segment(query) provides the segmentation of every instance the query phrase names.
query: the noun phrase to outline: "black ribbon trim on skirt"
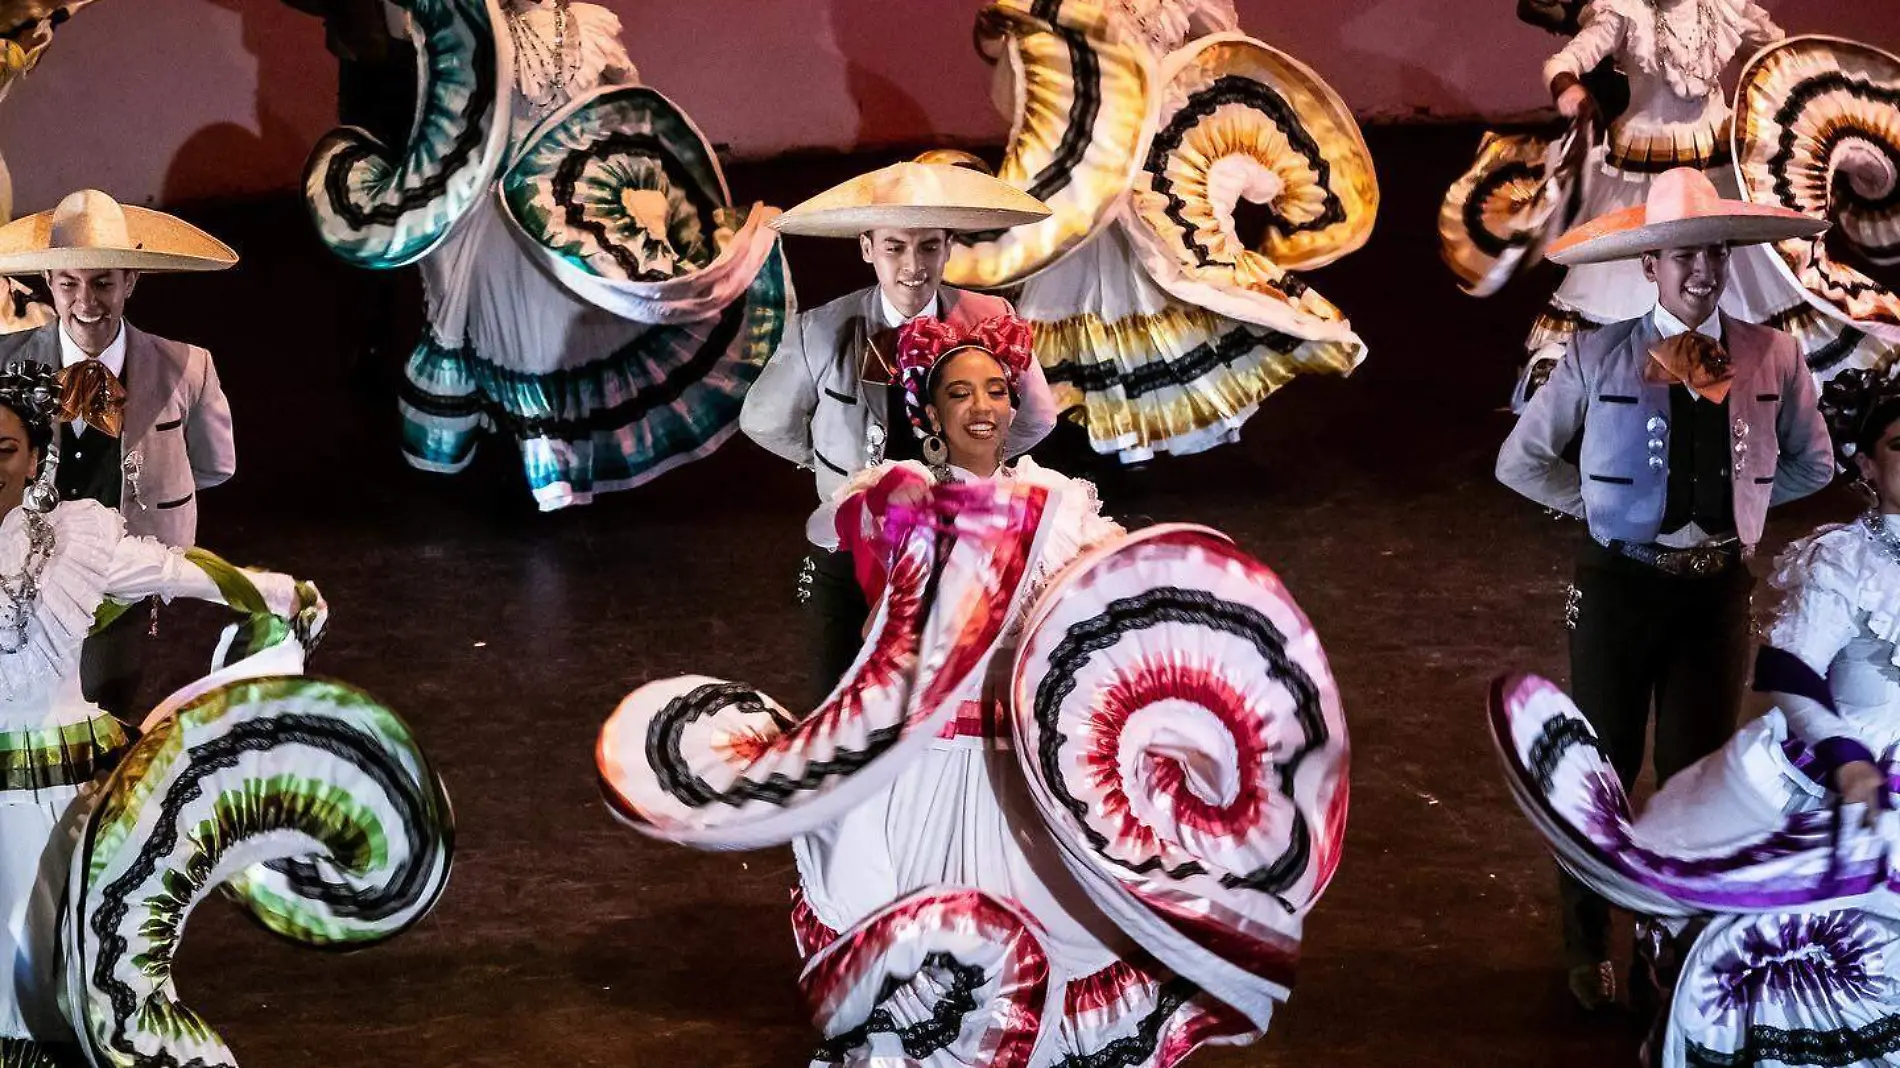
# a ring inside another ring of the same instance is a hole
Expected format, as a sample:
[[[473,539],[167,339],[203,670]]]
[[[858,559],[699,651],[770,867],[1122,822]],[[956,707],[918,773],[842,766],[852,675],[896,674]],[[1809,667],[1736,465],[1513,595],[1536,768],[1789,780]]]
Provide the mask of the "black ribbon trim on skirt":
[[[870,1013],[864,1023],[821,1044],[812,1056],[815,1062],[842,1064],[853,1051],[864,1047],[872,1033],[885,1033],[897,1036],[906,1056],[914,1060],[923,1060],[949,1047],[960,1035],[964,1019],[978,1009],[975,994],[986,977],[981,966],[964,964],[948,952],[938,951],[927,955],[920,971],[946,972],[952,977],[949,987],[932,1007],[929,1018],[907,1025],[898,1024],[888,1009],[880,1007]],[[899,985],[893,978],[879,993],[881,1000],[889,997]]]
[[[1132,373],[1110,363],[1084,365],[1072,360],[1065,360],[1044,369],[1049,384],[1069,384],[1086,393],[1104,393],[1119,385],[1129,400],[1172,387],[1185,387],[1203,378],[1218,368],[1232,366],[1259,346],[1283,356],[1294,351],[1307,341],[1294,335],[1271,330],[1258,334],[1244,326],[1236,325],[1212,341],[1202,343],[1178,359],[1163,359],[1151,361]]]
[[[483,149],[487,138],[480,129],[481,118],[495,110],[497,100],[496,57],[492,26],[485,32],[471,35],[474,43],[470,60],[475,73],[475,85],[460,119],[460,130],[435,168],[424,180],[406,189],[395,199],[363,208],[350,196],[348,177],[358,162],[377,156],[377,146],[358,139],[332,157],[323,182],[327,202],[339,220],[358,230],[376,224],[391,224],[408,212],[441,196],[464,164]],[[433,94],[426,91],[419,96],[420,110],[428,107]],[[446,6],[463,0],[444,0]],[[431,56],[431,73],[436,60]]]
[[[703,235],[713,235],[718,229],[717,212],[723,205],[692,180],[683,163],[669,151],[659,138],[647,133],[614,133],[564,154],[552,180],[551,189],[554,200],[562,206],[564,220],[570,227],[592,234],[597,242],[634,281],[647,282],[667,281],[676,276],[657,270],[641,271],[633,254],[612,238],[603,222],[589,216],[584,205],[574,202],[573,196],[581,174],[590,162],[603,162],[613,156],[632,155],[656,162],[673,186],[683,191],[691,203]]]
[[[1037,689],[1033,711],[1041,732],[1037,755],[1045,782],[1058,802],[1074,814],[1078,828],[1096,853],[1108,859],[1108,838],[1090,824],[1087,805],[1068,791],[1059,754],[1067,739],[1057,728],[1059,710],[1076,688],[1078,673],[1095,653],[1113,647],[1130,633],[1170,623],[1202,627],[1233,635],[1251,643],[1267,665],[1267,675],[1285,687],[1293,697],[1294,715],[1305,739],[1285,760],[1275,765],[1282,794],[1290,797],[1296,774],[1306,758],[1330,740],[1316,684],[1288,654],[1286,638],[1265,615],[1246,605],[1223,600],[1203,590],[1163,587],[1111,602],[1100,615],[1073,624],[1049,655],[1048,670]],[[1275,896],[1300,878],[1311,862],[1310,830],[1302,812],[1295,810],[1286,851],[1272,862],[1246,875],[1222,875],[1219,882],[1225,888],[1253,890]],[[1157,855],[1136,864],[1111,859],[1117,867],[1138,875],[1159,871],[1171,878],[1182,879],[1207,873],[1197,861],[1168,870]]]
[[[687,725],[732,707],[769,715],[781,731],[790,730],[797,721],[772,709],[753,688],[731,683],[709,683],[667,703],[649,724],[645,752],[660,788],[677,801],[696,809],[718,804],[736,807],[755,800],[782,807],[800,793],[815,789],[828,779],[855,773],[892,746],[902,734],[902,724],[870,731],[866,747],[860,750],[841,749],[833,760],[807,762],[796,779],[776,773],[761,781],[739,778],[730,788],[719,791],[693,772],[683,754],[682,741]]]
[[[1202,267],[1218,262],[1195,235],[1195,226],[1185,218],[1186,200],[1173,192],[1174,184],[1167,176],[1167,158],[1178,150],[1188,131],[1226,105],[1237,104],[1263,113],[1279,128],[1293,150],[1312,167],[1318,186],[1325,191],[1324,209],[1312,219],[1298,224],[1274,213],[1272,225],[1284,235],[1321,230],[1346,220],[1345,206],[1330,186],[1331,167],[1313,136],[1305,129],[1293,107],[1270,86],[1236,75],[1225,75],[1192,96],[1153,140],[1145,167],[1154,182],[1154,189],[1167,199],[1166,215],[1183,230],[1183,242]],[[1291,296],[1299,294],[1282,286]]]

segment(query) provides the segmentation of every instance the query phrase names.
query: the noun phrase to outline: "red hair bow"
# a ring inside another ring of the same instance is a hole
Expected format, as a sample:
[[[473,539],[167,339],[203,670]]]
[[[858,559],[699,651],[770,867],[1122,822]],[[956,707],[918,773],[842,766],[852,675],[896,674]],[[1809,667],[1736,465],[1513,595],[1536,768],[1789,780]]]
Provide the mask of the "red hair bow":
[[[991,354],[1001,363],[1012,385],[1027,371],[1033,358],[1033,336],[1029,324],[1014,315],[1006,313],[985,320],[966,331],[951,323],[927,316],[919,316],[905,323],[899,330],[897,340],[897,361],[900,371],[908,379],[913,372],[926,376],[946,353],[965,347],[978,347]]]

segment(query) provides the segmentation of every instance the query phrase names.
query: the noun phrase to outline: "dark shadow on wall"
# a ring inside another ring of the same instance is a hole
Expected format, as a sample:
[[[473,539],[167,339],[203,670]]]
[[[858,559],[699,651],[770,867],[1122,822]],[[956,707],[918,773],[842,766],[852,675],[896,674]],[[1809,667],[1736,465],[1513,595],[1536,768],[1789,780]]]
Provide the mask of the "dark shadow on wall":
[[[169,165],[162,190],[162,203],[177,203],[233,195],[260,194],[297,186],[315,136],[306,127],[313,109],[328,122],[336,93],[334,59],[323,49],[320,22],[272,0],[206,0],[240,16],[243,48],[257,61],[256,130],[231,122],[212,123],[187,138]],[[307,21],[318,26],[316,33],[283,33],[287,21]],[[252,188],[233,188],[234,175]]]
[[[854,145],[861,148],[895,144],[936,143],[942,136],[919,98],[941,90],[947,79],[984,78],[985,70],[972,49],[967,70],[936,70],[928,63],[918,63],[908,42],[941,38],[968,39],[976,9],[975,5],[891,3],[886,0],[831,0],[829,20],[836,48],[846,63],[846,87],[859,113]]]

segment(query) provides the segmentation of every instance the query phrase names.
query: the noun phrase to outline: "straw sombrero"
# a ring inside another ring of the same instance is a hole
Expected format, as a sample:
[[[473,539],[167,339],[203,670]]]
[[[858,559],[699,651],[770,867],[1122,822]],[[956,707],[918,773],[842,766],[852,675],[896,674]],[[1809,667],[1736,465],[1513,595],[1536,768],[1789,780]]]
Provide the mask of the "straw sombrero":
[[[225,270],[237,262],[236,252],[207,233],[169,214],[120,204],[103,192],[89,189],[70,194],[53,209],[18,219],[0,228],[0,275],[27,274],[50,270],[128,269],[158,272]]]
[[[1680,167],[1656,176],[1645,204],[1604,214],[1567,232],[1550,245],[1546,257],[1560,265],[1573,266],[1629,259],[1660,249],[1720,244],[1749,245],[1813,236],[1827,229],[1828,223],[1785,208],[1722,198],[1708,177],[1694,168]]]
[[[1002,181],[966,167],[904,161],[852,179],[799,204],[774,220],[773,226],[783,234],[852,239],[876,228],[941,229],[956,232],[990,231],[1035,222],[1050,216],[1050,208],[1038,199]]]

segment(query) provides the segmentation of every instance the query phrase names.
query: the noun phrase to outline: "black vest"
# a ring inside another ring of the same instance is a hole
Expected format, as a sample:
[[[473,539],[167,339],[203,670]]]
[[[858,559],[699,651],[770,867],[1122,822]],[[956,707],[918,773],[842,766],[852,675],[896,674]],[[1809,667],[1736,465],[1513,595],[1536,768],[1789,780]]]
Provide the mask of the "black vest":
[[[68,422],[60,425],[59,465],[54,479],[61,500],[92,499],[113,510],[121,507],[123,490],[122,441],[108,436],[89,425],[83,425],[83,433],[75,434]]]
[[[1701,399],[1680,383],[1670,389],[1671,423],[1665,508],[1660,530],[1671,534],[1693,522],[1705,533],[1715,536],[1735,534],[1735,528],[1729,447],[1730,417],[1728,401],[1718,404]]]

